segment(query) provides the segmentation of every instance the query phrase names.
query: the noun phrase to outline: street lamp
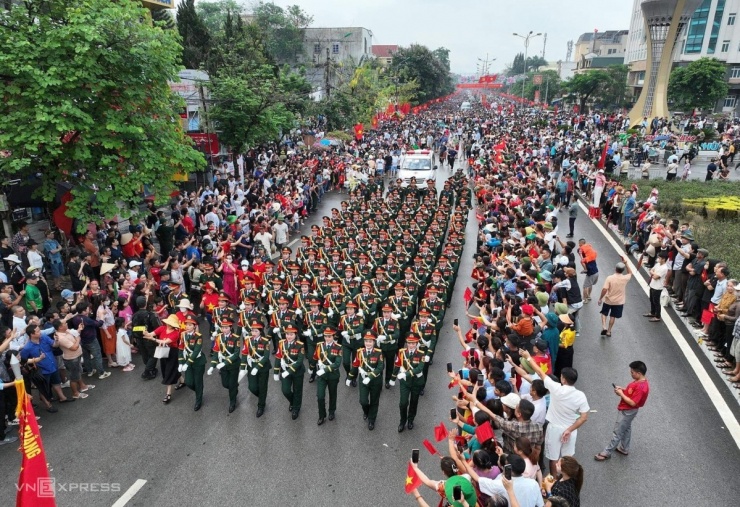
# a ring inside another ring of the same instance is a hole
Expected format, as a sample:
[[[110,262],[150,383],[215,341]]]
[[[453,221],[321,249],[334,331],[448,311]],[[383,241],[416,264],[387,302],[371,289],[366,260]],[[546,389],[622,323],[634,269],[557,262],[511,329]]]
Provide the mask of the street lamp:
[[[489,71],[489,66],[492,62],[496,61],[496,58],[492,58],[492,59],[488,57],[487,53],[485,59],[480,58],[476,59],[480,62],[481,70],[481,74],[483,75],[487,75]]]
[[[533,31],[529,31],[528,35],[521,35],[513,32],[513,35],[520,38],[524,40],[525,49],[524,58],[524,75],[522,87],[522,104],[524,99],[526,79],[527,63],[528,48],[530,40],[534,38],[542,35],[542,33],[536,33],[535,35]]]

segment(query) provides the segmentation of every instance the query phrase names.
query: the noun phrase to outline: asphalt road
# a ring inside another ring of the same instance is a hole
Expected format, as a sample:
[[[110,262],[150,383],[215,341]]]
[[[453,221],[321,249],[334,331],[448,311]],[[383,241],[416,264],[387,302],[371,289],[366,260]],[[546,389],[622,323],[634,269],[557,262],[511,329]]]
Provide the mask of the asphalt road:
[[[382,392],[376,430],[368,431],[359,405],[357,389],[340,384],[337,419],[318,428],[314,384],[304,383],[304,406],[298,420],[292,421],[278,383],[270,380],[266,413],[261,419],[255,419],[256,401],[243,384],[235,413],[227,415],[228,397],[217,376],[207,377],[202,411],[192,412],[194,396],[188,389],[176,391],[171,404],[163,406],[164,385],[140,380],[140,357],[133,373],[114,372],[108,380],[95,380],[96,387],[89,398],[61,407],[57,414],[40,413],[45,451],[58,487],[57,505],[110,506],[139,479],[148,481],[125,505],[166,507],[180,505],[295,505],[413,506],[415,502],[402,491],[407,462],[412,448],[422,448],[421,468],[432,478],[442,478],[437,459],[423,450],[422,439],[432,439],[434,426],[446,420],[452,403],[444,369],[445,362],[461,363],[460,348],[451,331],[452,318],[464,319],[463,294],[472,266],[476,228],[472,213],[460,273],[424,396],[420,401],[415,430],[398,434],[398,386]],[[579,433],[575,455],[585,467],[585,482],[581,497],[583,506],[662,505],[718,506],[736,504],[732,483],[740,474],[740,453],[705,390],[666,327],[649,323],[640,316],[648,306],[648,298],[636,282],[630,284],[625,317],[617,323],[612,339],[601,339],[598,307],[592,302],[582,310],[583,330],[575,345],[575,363],[580,375],[577,386],[586,392],[593,412]],[[634,423],[631,456],[616,455],[606,463],[594,463],[593,456],[609,441],[618,403],[610,383],[625,384],[629,379],[628,363],[639,358],[647,363],[652,395]],[[598,249],[601,277],[595,295],[619,257],[585,215],[581,214],[576,222],[576,237],[585,237]],[[9,505],[14,494],[20,456],[12,445],[0,447],[0,496]],[[347,194],[325,195],[321,210],[308,225],[319,220]],[[117,492],[80,492],[80,488],[101,489],[93,484],[111,484]],[[422,493],[433,506],[439,499],[428,489]],[[733,402],[724,384],[716,383],[724,397]],[[738,417],[737,403],[731,404],[732,416]],[[447,170],[441,169],[438,187]]]

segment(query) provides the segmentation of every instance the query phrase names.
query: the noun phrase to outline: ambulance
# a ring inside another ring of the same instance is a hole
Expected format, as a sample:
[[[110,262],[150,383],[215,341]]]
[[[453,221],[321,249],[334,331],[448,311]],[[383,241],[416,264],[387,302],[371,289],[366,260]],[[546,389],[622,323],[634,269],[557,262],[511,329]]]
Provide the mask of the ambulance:
[[[436,181],[436,171],[438,166],[434,164],[434,155],[432,150],[424,149],[418,149],[416,150],[409,150],[402,154],[399,166],[398,178],[403,180],[402,186],[407,186],[411,183],[412,177],[416,177],[416,186],[421,187],[426,187],[427,180],[431,179]]]

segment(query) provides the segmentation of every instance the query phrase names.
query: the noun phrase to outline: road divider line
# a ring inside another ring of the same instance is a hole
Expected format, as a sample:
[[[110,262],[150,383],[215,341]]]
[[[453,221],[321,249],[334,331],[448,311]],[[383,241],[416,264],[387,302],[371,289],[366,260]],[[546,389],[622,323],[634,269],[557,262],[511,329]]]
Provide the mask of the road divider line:
[[[685,357],[715,407],[738,448],[740,448],[740,424],[730,408],[694,351],[689,345],[671,315],[664,311],[662,318],[672,337]],[[639,274],[639,267],[636,267],[629,255],[624,255],[623,248],[614,238],[598,219],[594,220],[589,218],[604,236],[617,253],[625,257],[636,280],[645,294],[649,296],[649,285]],[[588,216],[588,209],[580,199],[578,203],[582,211]]]
[[[133,485],[111,506],[114,507],[124,507],[148,481],[141,479],[137,479]]]

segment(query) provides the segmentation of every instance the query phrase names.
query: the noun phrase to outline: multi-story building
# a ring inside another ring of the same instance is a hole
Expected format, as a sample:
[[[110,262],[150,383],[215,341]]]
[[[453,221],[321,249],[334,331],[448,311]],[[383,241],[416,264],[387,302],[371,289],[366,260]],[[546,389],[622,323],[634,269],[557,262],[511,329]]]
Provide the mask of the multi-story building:
[[[582,34],[578,39],[574,47],[576,67],[574,71],[577,74],[596,69],[603,69],[612,65],[619,65],[623,63],[625,55],[627,42],[628,30],[610,30],[603,32],[595,31]]]
[[[637,98],[642,90],[645,80],[647,65],[647,37],[643,13],[640,7],[642,0],[634,0],[633,5],[629,33],[627,38],[624,64],[629,66],[630,69],[628,74],[627,85],[633,100]]]

